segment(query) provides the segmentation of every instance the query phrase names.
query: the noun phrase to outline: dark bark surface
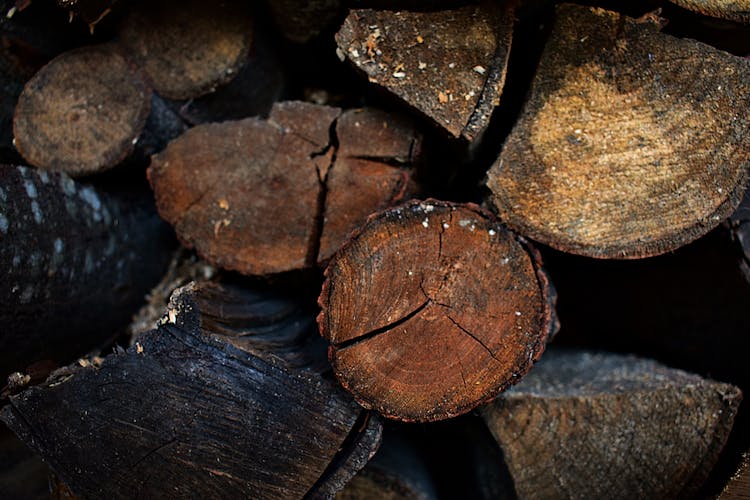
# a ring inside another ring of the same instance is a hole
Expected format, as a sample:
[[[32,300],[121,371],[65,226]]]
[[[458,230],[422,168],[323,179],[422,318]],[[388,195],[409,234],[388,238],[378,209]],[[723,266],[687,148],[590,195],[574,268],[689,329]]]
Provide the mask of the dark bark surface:
[[[22,167],[0,166],[0,266],[6,271],[0,286],[0,322],[3,326],[0,336],[0,379],[4,380],[10,371],[21,370],[35,361],[48,359],[66,363],[113,336],[130,321],[130,317],[142,302],[145,294],[157,281],[166,268],[173,244],[172,231],[159,219],[148,197],[125,200],[108,194],[92,186],[76,182],[64,175]]]
[[[278,346],[263,345],[265,340],[276,338],[279,328],[250,335],[244,351],[232,345],[230,339],[251,325],[261,328],[278,318],[278,302],[261,302],[255,292],[206,284],[208,293],[191,286],[174,295],[168,315],[159,329],[142,335],[129,350],[105,358],[100,366],[74,367],[58,372],[44,384],[13,397],[0,416],[28,444],[38,451],[74,493],[87,497],[131,498],[138,495],[219,497],[252,496],[256,498],[328,497],[371,458],[380,441],[380,425],[376,418],[356,405],[338,386],[314,370],[294,368],[286,356],[269,356]],[[229,310],[230,335],[203,311],[209,306],[219,308],[223,303]],[[261,358],[249,352],[259,346],[267,355]],[[292,347],[285,337],[280,343]]]
[[[713,466],[729,434],[741,397],[740,389],[731,385],[707,380],[685,372],[667,368],[653,361],[609,354],[594,354],[582,351],[550,351],[523,381],[483,409],[483,417],[502,448],[519,497],[612,498],[686,498],[696,493]]]

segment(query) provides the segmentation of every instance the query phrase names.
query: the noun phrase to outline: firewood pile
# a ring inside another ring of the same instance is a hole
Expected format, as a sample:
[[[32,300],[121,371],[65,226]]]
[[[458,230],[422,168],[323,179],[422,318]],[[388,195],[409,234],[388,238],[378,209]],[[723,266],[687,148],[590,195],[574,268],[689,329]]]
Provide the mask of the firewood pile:
[[[723,498],[750,496],[750,416],[741,395],[750,389],[750,195],[746,194],[750,161],[750,3],[746,0],[530,1],[408,0],[153,1],[0,0],[0,348],[0,498]]]

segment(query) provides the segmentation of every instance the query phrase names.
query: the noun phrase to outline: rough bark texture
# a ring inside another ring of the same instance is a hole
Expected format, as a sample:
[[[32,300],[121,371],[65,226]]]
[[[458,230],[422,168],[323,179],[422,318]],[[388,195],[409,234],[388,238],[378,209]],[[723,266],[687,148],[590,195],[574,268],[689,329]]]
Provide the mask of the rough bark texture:
[[[142,69],[156,92],[162,96],[173,99],[191,99],[209,93],[233,79],[244,64],[252,45],[253,25],[249,2],[205,2],[201,0],[190,0],[177,5],[167,0],[140,1],[131,8],[119,31],[120,40],[129,50],[129,54]]]
[[[322,31],[331,26],[338,17],[342,6],[342,0],[269,0],[267,4],[270,12],[276,24],[283,35],[290,40],[297,43],[304,43],[319,35]]]
[[[170,144],[166,150],[153,158],[149,173],[161,215],[174,226],[180,239],[212,264],[246,274],[262,275],[315,266],[318,261],[327,259],[343,242],[346,236],[371,213],[399,201],[406,192],[413,152],[418,150],[418,137],[412,126],[377,111],[349,111],[338,121],[340,109],[297,102],[288,102],[275,105],[268,120],[253,119],[196,126]],[[335,134],[340,128],[343,135],[336,141]],[[404,162],[404,169],[389,164]]]
[[[280,357],[260,357],[231,345],[226,330],[205,319],[204,306],[220,308],[223,300],[235,297],[225,304],[232,313],[226,318],[233,335],[244,329],[273,323],[278,311],[272,301],[269,310],[260,305],[254,291],[218,287],[227,295],[205,294],[199,289],[185,289],[175,295],[166,321],[156,330],[141,336],[136,344],[126,351],[107,357],[100,367],[71,368],[14,398],[0,413],[2,420],[40,454],[74,493],[87,497],[131,498],[138,495],[159,496],[289,498],[330,496],[372,456],[380,441],[380,426],[376,417],[358,407],[336,384],[312,370],[294,368]],[[274,329],[253,335],[261,343],[276,336]]]
[[[711,381],[643,359],[578,351],[550,351],[523,381],[483,409],[483,415],[491,431],[501,446],[520,498],[686,498],[695,493],[705,480],[728,436],[741,398],[740,390],[734,386]]]
[[[113,45],[85,47],[64,53],[43,67],[24,87],[15,110],[13,128],[16,148],[30,164],[47,170],[62,171],[74,176],[93,173],[115,166],[133,150],[149,115],[151,99],[151,91]]]
[[[166,268],[173,243],[169,228],[161,221],[147,198],[124,201],[73,180],[66,176],[22,167],[0,166],[0,268],[4,269],[4,278],[0,284],[0,322],[3,326],[0,335],[0,381],[12,371],[20,370],[35,361],[49,359],[67,363],[72,357],[86,352],[124,328],[146,293],[158,280]]]
[[[364,407],[375,409],[386,416],[407,421],[430,421],[448,418],[468,411],[520,379],[540,355],[554,326],[552,296],[537,253],[508,232],[489,214],[472,205],[458,205],[432,200],[411,203],[373,216],[332,261],[326,271],[326,280],[319,300],[322,310],[318,319],[322,334],[331,344],[328,356],[340,381]]]
[[[402,499],[425,500],[436,500],[438,497],[431,478],[424,462],[416,449],[407,441],[397,434],[389,434],[386,429],[381,447],[373,458],[336,496],[336,500],[393,500]]]
[[[456,137],[463,136],[470,140],[478,136],[488,124],[493,109],[499,102],[505,79],[514,19],[512,10],[505,4],[485,4],[452,10],[435,12],[379,11],[366,9],[351,11],[336,37],[341,58],[348,58],[367,75],[370,81],[383,87],[429,117]]]
[[[744,110],[750,106],[750,62],[694,41],[678,39],[660,33],[653,16],[639,21],[612,12],[571,5],[559,6],[556,20],[522,115],[505,144],[499,158],[488,174],[487,186],[492,190],[491,200],[503,220],[523,234],[561,250],[601,258],[638,258],[670,251],[705,234],[727,217],[738,204],[746,183],[750,143],[750,120]]]
[[[750,3],[746,0],[669,0],[680,6],[705,15],[732,20],[744,23],[750,23]]]

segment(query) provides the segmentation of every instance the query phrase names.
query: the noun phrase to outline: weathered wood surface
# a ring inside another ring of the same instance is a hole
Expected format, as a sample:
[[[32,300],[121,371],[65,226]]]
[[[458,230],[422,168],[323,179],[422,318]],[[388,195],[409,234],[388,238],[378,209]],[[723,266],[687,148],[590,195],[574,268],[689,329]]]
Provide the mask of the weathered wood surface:
[[[119,31],[120,42],[127,48],[130,56],[144,72],[155,91],[163,97],[174,99],[191,99],[212,92],[218,87],[227,83],[235,77],[246,61],[253,42],[253,20],[248,2],[206,2],[199,0],[180,2],[179,6],[167,0],[140,1],[131,7]]]
[[[710,472],[730,432],[741,398],[741,391],[732,385],[711,381],[643,359],[610,354],[594,354],[583,351],[549,351],[522,382],[502,395],[482,410],[486,423],[502,448],[519,498],[687,498],[696,492]]]
[[[407,191],[413,153],[418,151],[419,136],[411,125],[389,115],[370,110],[341,113],[340,109],[297,102],[275,104],[268,120],[254,119],[196,126],[174,141],[161,153],[153,157],[149,175],[161,215],[174,226],[179,238],[210,263],[245,274],[262,275],[313,267],[330,256],[369,214],[399,201]]]
[[[747,0],[669,0],[672,2],[684,8],[706,15],[714,17],[727,19],[743,23],[750,23],[750,2]]]
[[[465,413],[519,380],[540,356],[555,326],[553,294],[537,253],[498,223],[490,214],[473,205],[461,205],[431,200],[410,203],[372,216],[331,261],[319,301],[322,310],[318,319],[322,335],[330,342],[329,357],[339,381],[365,406],[392,418],[407,421],[435,421]]]
[[[60,171],[76,176],[94,173],[115,166],[132,152],[149,116],[151,100],[151,91],[113,44],[80,48],[63,53],[42,68],[26,83],[16,106],[13,125],[15,147],[30,164],[47,170]]]
[[[729,481],[718,498],[721,500],[739,500],[750,499],[750,460],[749,455],[745,454],[739,467],[736,472]]]
[[[501,155],[488,174],[487,186],[492,190],[491,200],[503,220],[521,233],[560,250],[601,258],[639,258],[671,251],[699,237],[728,217],[739,202],[746,184],[750,141],[750,120],[744,110],[750,106],[750,62],[691,40],[673,38],[659,32],[660,24],[652,16],[638,21],[612,12],[571,5],[558,6],[557,17],[521,117],[506,142]]]
[[[336,37],[340,57],[350,59],[369,79],[402,99],[456,137],[463,136],[470,140],[477,138],[488,124],[491,113],[499,102],[505,78],[511,42],[514,16],[509,3],[485,3],[452,10],[431,12],[383,11],[364,9],[351,11]]]
[[[66,363],[113,336],[128,324],[131,315],[141,303],[145,294],[159,279],[166,268],[173,245],[173,238],[167,225],[161,221],[147,196],[136,197],[126,202],[91,186],[76,182],[64,175],[22,167],[0,166],[0,266],[4,273],[0,286],[0,325],[0,381],[12,371],[21,370],[35,361],[48,359]]]
[[[167,316],[159,329],[143,335],[126,351],[106,357],[100,367],[75,367],[59,372],[44,384],[11,398],[10,404],[0,412],[0,418],[29,445],[36,449],[74,493],[87,497],[130,498],[140,496],[291,498],[330,496],[367,462],[379,445],[381,428],[377,418],[359,407],[333,381],[311,369],[293,368],[288,357],[271,355],[279,345],[263,345],[277,337],[278,329],[268,328],[278,317],[278,302],[262,304],[256,291],[206,284],[213,288],[189,287],[174,294]],[[244,338],[253,352],[266,352],[262,358],[232,345],[231,337]],[[229,314],[221,316],[225,326],[204,310],[208,305],[219,310],[225,303]]]

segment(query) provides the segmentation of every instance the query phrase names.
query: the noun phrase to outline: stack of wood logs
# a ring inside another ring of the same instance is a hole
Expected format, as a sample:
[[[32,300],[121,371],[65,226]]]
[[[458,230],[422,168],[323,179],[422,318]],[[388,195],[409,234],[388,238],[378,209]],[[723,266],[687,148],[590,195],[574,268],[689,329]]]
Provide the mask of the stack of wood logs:
[[[734,360],[743,360],[750,290],[750,196],[745,194],[750,164],[750,64],[750,5],[716,0],[577,5],[545,0],[425,1],[199,2],[58,0],[58,6],[0,1],[0,264],[7,272],[0,285],[0,457],[0,496],[104,497],[433,498],[464,496],[483,498],[697,497],[746,493],[750,419],[741,401],[750,379]]]

